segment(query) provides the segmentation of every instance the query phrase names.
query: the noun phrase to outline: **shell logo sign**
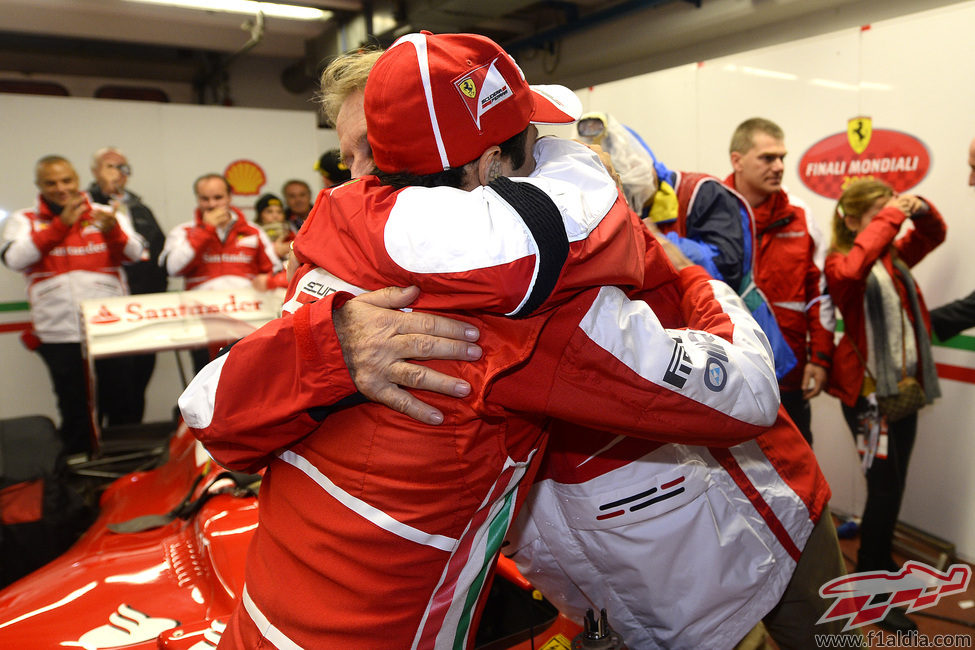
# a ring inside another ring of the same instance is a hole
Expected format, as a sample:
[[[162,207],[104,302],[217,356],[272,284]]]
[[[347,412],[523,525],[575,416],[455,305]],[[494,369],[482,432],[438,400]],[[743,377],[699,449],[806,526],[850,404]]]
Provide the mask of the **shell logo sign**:
[[[836,200],[852,180],[863,178],[873,178],[886,182],[898,192],[904,192],[915,186],[924,179],[930,169],[931,157],[927,148],[920,140],[909,134],[892,130],[873,128],[871,119],[867,117],[857,117],[849,120],[846,132],[833,134],[817,142],[804,152],[800,159],[798,172],[803,183],[811,190],[822,196]]]
[[[234,194],[241,195],[256,195],[260,192],[260,188],[266,183],[266,176],[262,168],[256,163],[250,160],[242,159],[230,163],[224,171],[224,175],[231,187]]]

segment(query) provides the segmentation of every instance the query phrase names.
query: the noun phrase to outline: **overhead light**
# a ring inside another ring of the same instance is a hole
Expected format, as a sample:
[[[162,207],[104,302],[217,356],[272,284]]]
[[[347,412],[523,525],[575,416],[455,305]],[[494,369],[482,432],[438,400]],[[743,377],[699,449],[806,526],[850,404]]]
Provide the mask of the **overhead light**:
[[[822,87],[840,90],[857,91],[860,89],[857,85],[833,80],[814,78],[809,81],[810,84]]]
[[[761,77],[772,78],[783,80],[794,80],[798,79],[798,76],[794,74],[758,68],[747,66],[743,66],[740,70],[744,73]]]
[[[251,0],[130,0],[128,1],[209,11],[219,11],[252,15],[262,12],[266,16],[289,19],[302,20],[325,20],[332,16],[331,12],[310,7]]]

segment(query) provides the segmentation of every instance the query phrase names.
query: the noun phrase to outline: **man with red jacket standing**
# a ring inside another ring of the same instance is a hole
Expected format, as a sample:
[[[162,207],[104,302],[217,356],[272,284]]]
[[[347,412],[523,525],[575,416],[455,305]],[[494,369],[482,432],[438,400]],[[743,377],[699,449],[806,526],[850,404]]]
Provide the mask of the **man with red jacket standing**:
[[[160,263],[170,275],[184,277],[187,290],[236,289],[252,287],[252,279],[259,274],[278,272],[282,266],[273,249],[273,245],[260,227],[248,222],[241,211],[231,205],[231,187],[222,175],[210,173],[199,177],[194,184],[197,206],[193,221],[181,224],[170,231],[160,258]],[[210,360],[206,348],[191,351],[197,373]]]
[[[60,434],[68,454],[90,451],[92,432],[88,409],[85,367],[81,351],[80,300],[127,295],[128,288],[121,270],[122,261],[140,261],[144,247],[142,239],[134,232],[127,216],[107,206],[94,203],[79,188],[78,176],[70,162],[61,156],[46,156],[36,163],[36,184],[40,192],[36,206],[11,215],[0,239],[0,257],[7,267],[26,276],[34,332],[39,340],[38,351],[48,368],[56,395],[61,419]],[[96,362],[98,391],[109,425],[138,422],[123,413],[126,378],[113,358]]]
[[[810,400],[823,390],[832,361],[834,318],[831,300],[826,292],[822,270],[816,263],[816,244],[812,235],[811,216],[805,206],[796,202],[782,189],[783,161],[786,154],[783,131],[777,124],[762,118],[751,118],[738,126],[731,140],[730,151],[733,173],[724,182],[745,197],[754,212],[758,250],[755,266],[755,282],[769,300],[780,329],[798,361],[795,368],[780,380],[781,402],[808,442],[812,442]]]

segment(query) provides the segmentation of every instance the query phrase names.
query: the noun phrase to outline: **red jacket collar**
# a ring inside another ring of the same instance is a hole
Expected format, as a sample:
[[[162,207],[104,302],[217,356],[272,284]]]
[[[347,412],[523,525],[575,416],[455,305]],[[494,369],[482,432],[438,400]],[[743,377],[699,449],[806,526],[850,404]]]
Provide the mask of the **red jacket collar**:
[[[759,231],[769,226],[779,219],[790,215],[788,209],[790,205],[787,194],[781,189],[774,193],[765,201],[757,206],[751,206],[752,213],[754,214],[756,230]],[[734,172],[724,179],[724,184],[738,192],[735,181]]]

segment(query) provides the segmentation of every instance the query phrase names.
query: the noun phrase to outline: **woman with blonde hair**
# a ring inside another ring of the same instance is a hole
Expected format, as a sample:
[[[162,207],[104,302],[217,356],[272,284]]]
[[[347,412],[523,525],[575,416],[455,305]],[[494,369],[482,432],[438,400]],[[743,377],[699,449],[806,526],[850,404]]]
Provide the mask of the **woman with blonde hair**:
[[[843,414],[861,449],[867,481],[867,498],[860,527],[861,542],[855,571],[898,570],[890,554],[893,534],[902,500],[909,459],[916,435],[917,409],[940,395],[930,344],[930,319],[921,292],[909,270],[945,239],[946,225],[938,211],[927,201],[913,195],[897,195],[889,185],[871,178],[853,181],[841,195],[833,216],[832,245],[824,265],[829,291],[844,320],[844,334],[836,349],[828,391],[842,401]],[[917,629],[901,610],[893,609],[885,621],[887,629]],[[913,406],[897,410],[893,402],[907,403],[913,394]],[[898,238],[902,226],[909,218],[914,226]]]

